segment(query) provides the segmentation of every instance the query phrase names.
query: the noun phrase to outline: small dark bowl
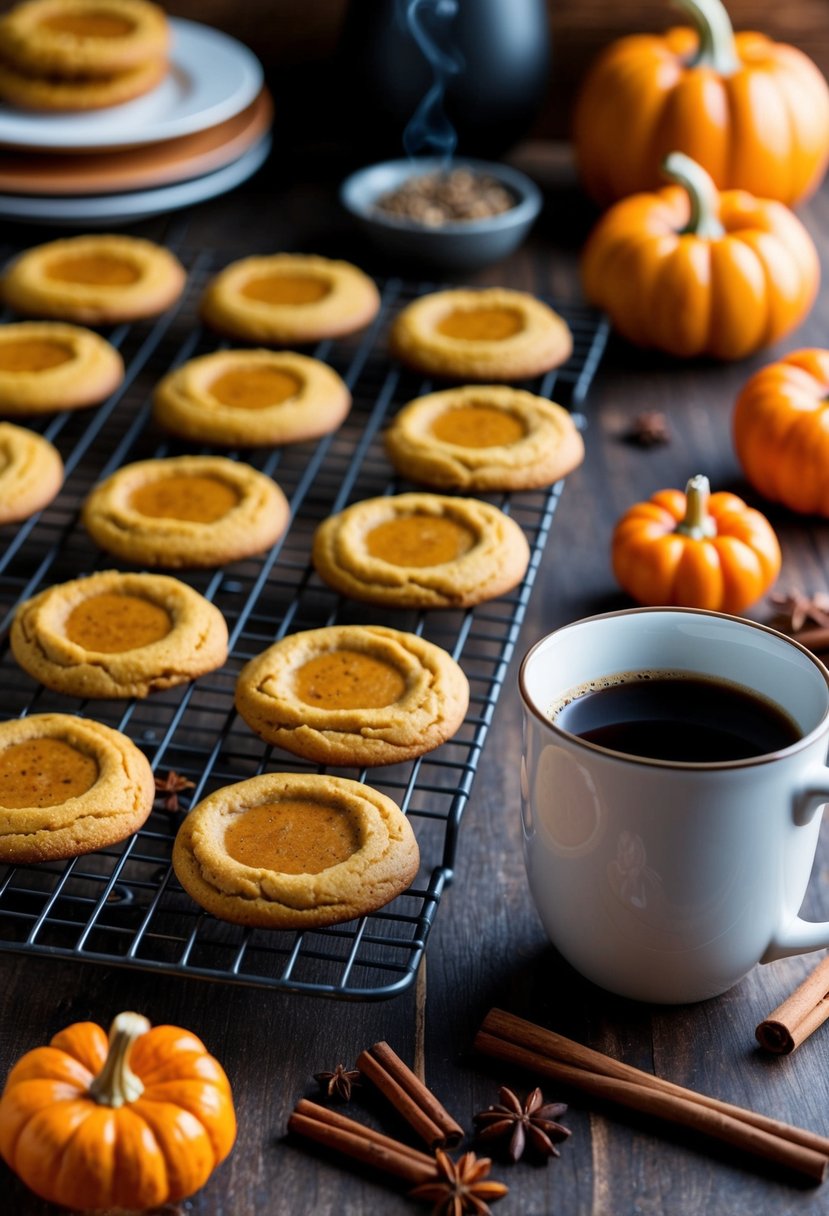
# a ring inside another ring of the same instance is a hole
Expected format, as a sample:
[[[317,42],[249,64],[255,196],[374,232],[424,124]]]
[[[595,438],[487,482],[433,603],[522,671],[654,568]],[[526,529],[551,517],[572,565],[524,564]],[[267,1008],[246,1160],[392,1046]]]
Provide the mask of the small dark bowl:
[[[431,159],[385,161],[355,172],[344,181],[340,189],[340,200],[378,250],[395,257],[424,262],[436,267],[469,270],[478,269],[501,259],[517,248],[526,237],[542,206],[542,196],[535,184],[523,173],[499,163],[471,159],[453,162],[451,168],[466,168],[477,174],[494,178],[514,195],[517,203],[508,210],[486,218],[448,223],[433,227],[380,210],[375,205],[379,197],[397,188],[410,178],[446,169],[445,160]]]

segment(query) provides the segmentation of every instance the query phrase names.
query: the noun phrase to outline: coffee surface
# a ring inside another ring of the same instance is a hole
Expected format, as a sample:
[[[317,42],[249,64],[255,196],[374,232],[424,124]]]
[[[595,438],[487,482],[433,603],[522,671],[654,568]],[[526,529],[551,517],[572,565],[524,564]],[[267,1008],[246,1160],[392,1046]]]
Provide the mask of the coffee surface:
[[[751,691],[723,681],[698,676],[641,672],[625,677],[609,678],[606,685],[592,688],[566,702],[553,717],[557,725],[571,734],[611,750],[649,759],[696,763],[711,763],[747,759],[773,753],[796,742],[802,734],[792,719],[778,706]]]

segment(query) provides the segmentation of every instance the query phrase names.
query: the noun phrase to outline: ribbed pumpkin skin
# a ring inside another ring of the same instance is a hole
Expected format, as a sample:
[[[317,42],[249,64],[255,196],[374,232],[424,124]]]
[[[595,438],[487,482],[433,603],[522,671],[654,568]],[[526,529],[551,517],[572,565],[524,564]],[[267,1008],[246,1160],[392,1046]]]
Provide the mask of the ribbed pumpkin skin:
[[[100,1071],[107,1056],[108,1036],[95,1023],[76,1023],[57,1034],[49,1045],[27,1052],[10,1072],[0,1103],[0,1155],[34,1192],[50,1202],[86,1211],[111,1208],[141,1209],[181,1200],[201,1187],[234,1144],[236,1126],[229,1082],[221,1067],[195,1035],[173,1026],[156,1026],[133,1044],[130,1065],[145,1085],[141,1097],[116,1109],[96,1103],[86,1092],[91,1081]]]
[[[829,349],[812,348],[797,351],[762,369],[749,379],[737,399],[733,419],[733,435],[736,452],[748,480],[763,496],[798,512],[829,517]]]
[[[820,71],[803,52],[754,32],[737,33],[733,39],[740,65],[735,73],[723,75],[709,66],[689,66],[700,44],[695,30],[679,26],[662,35],[632,35],[610,45],[591,68],[580,91],[574,117],[574,141],[579,170],[585,188],[601,205],[660,184],[659,166],[669,151],[684,151],[705,168],[721,189],[744,189],[760,197],[775,199],[792,206],[810,195],[821,181],[829,155],[829,90]]]
[[[735,495],[727,492],[712,493],[708,501],[708,513],[716,524],[717,536],[698,540],[673,531],[686,515],[686,494],[673,488],[656,492],[649,501],[635,504],[618,521],[613,535],[611,549],[614,574],[622,588],[642,605],[693,607],[739,615],[768,589],[776,578],[781,566],[781,554],[775,533],[764,516]]]
[[[588,300],[608,313],[617,331],[636,345],[660,349],[677,357],[711,356],[721,359],[738,359],[785,336],[808,314],[819,287],[820,267],[814,244],[800,221],[782,203],[755,198],[742,191],[725,191],[719,195],[719,220],[726,232],[721,238],[704,238],[682,231],[689,221],[690,205],[686,190],[670,185],[656,192],[639,194],[618,202],[601,218],[588,239],[582,256],[582,281]]]

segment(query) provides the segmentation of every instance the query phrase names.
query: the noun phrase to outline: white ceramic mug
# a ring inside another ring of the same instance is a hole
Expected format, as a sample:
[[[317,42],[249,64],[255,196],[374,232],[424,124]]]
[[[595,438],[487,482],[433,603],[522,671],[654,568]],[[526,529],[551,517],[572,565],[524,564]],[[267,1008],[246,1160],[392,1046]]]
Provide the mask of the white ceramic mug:
[[[649,1002],[680,1003],[705,999],[727,990],[756,964],[829,945],[829,923],[807,923],[798,915],[813,866],[824,800],[829,799],[829,770],[825,765],[829,735],[829,672],[818,659],[794,641],[762,625],[714,613],[680,609],[633,609],[577,621],[545,637],[529,650],[520,669],[520,687],[524,708],[524,741],[521,775],[525,858],[530,888],[548,936],[563,956],[588,979],[615,993]],[[617,673],[649,671],[698,673],[744,687],[777,704],[797,725],[803,737],[779,751],[745,760],[701,764],[647,759],[615,752],[571,735],[550,719],[551,708],[570,690]]]

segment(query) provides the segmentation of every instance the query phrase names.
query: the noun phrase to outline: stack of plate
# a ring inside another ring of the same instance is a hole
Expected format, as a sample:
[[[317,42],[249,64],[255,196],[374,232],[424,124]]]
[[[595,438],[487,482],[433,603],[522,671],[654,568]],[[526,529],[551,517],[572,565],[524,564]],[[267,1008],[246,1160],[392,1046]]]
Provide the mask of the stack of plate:
[[[169,72],[163,82],[147,95],[108,109],[82,113],[42,114],[0,105],[0,218],[61,225],[102,226],[143,218],[190,205],[229,191],[252,175],[268,157],[273,108],[259,61],[243,44],[216,30],[184,19],[171,19],[172,41]]]

